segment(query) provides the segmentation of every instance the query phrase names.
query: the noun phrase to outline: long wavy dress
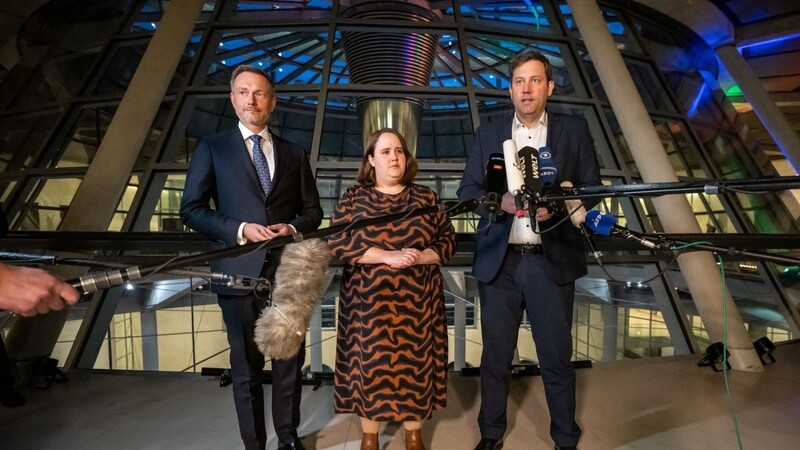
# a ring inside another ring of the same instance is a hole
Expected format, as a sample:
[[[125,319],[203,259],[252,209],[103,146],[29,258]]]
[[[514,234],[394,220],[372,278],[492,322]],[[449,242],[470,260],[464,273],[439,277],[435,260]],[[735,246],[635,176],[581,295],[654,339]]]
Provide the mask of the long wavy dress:
[[[393,250],[405,248],[433,249],[443,262],[450,260],[455,250],[455,233],[449,217],[442,212],[398,221],[382,226],[357,229],[334,236],[328,241],[333,252],[344,264],[339,303],[334,394],[335,412],[354,413],[361,417],[378,421],[410,421],[428,419],[433,411],[446,407],[447,360],[448,356],[443,281],[439,265],[417,265],[404,269],[394,269],[384,264],[358,264],[354,262],[371,247]],[[355,186],[348,189],[341,198],[332,217],[332,225],[432,205],[437,202],[436,195],[426,187],[410,183],[400,194],[391,195],[382,193],[373,187]]]

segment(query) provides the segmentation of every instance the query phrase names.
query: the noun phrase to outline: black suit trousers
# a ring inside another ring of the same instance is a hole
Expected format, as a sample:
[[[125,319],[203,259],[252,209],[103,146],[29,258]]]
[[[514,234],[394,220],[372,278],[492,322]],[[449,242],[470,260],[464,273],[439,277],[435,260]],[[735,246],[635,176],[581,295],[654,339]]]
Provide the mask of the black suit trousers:
[[[241,436],[246,449],[263,450],[267,443],[263,387],[265,357],[259,350],[254,340],[255,323],[265,305],[265,301],[251,294],[244,296],[218,296],[219,303],[227,329],[227,335],[230,348],[230,361],[234,400]],[[300,405],[302,389],[301,373],[305,355],[305,344],[292,360],[272,360],[272,400],[271,407],[273,423],[277,437],[281,444],[293,443],[293,437],[297,437],[297,428],[300,422]]]

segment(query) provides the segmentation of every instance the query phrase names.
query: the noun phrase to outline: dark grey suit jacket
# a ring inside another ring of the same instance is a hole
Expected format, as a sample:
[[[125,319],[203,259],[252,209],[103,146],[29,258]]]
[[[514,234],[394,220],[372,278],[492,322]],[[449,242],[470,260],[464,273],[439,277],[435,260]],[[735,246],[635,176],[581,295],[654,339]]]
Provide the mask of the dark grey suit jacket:
[[[269,197],[265,196],[238,127],[233,130],[209,136],[199,142],[190,162],[180,209],[181,220],[189,227],[207,236],[215,242],[215,247],[235,246],[238,229],[242,222],[265,224],[287,223],[293,225],[299,233],[314,231],[321,223],[322,215],[317,188],[305,150],[299,146],[271,134],[275,155],[275,164],[272,187]],[[232,275],[259,277],[264,265],[266,249],[237,257],[211,261],[211,271]],[[223,286],[212,286],[213,292],[230,295],[245,295],[247,291],[233,290]],[[209,204],[212,199],[214,208]]]
[[[598,163],[586,120],[572,116],[548,113],[548,129],[547,146],[552,150],[554,166],[557,170],[556,185],[569,180],[577,187],[601,184]],[[490,155],[494,153],[502,153],[504,140],[511,139],[513,115],[493,123],[481,126],[476,130],[471,151],[458,192],[459,200],[479,198],[486,193],[485,167]],[[559,284],[571,282],[587,273],[582,237],[579,230],[567,220],[552,231],[541,235],[545,254],[552,277]],[[479,282],[490,283],[500,270],[507,248],[509,235],[513,221],[513,214],[502,214],[495,223],[490,220],[486,209],[478,208],[479,219],[473,270],[473,274]],[[542,223],[540,228],[545,229],[556,223],[561,216]]]

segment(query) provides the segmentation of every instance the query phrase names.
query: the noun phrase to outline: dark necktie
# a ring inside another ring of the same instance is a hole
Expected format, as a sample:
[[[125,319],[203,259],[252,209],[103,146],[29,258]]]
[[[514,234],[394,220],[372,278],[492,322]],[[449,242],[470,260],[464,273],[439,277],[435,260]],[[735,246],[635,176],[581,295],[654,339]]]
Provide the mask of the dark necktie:
[[[259,135],[253,135],[248,138],[253,142],[253,162],[265,195],[268,196],[271,190],[272,186],[269,167],[266,158],[263,153],[260,146],[260,141],[261,139]]]

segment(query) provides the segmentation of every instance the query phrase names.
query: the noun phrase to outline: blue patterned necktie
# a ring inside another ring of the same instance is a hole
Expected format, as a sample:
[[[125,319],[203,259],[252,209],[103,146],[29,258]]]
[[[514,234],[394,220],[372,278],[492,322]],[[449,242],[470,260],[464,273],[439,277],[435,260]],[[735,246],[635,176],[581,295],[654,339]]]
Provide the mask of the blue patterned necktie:
[[[269,166],[260,146],[261,137],[258,135],[253,135],[248,138],[253,142],[253,162],[265,195],[268,196],[271,190],[272,185]]]

